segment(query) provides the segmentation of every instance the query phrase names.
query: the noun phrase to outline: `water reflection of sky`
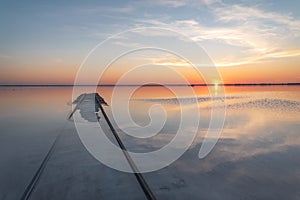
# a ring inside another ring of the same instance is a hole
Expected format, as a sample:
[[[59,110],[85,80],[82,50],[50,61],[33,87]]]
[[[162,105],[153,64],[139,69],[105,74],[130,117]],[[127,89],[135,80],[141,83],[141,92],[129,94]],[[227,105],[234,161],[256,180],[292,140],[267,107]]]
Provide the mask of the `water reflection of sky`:
[[[183,94],[180,98],[185,99],[182,109],[198,109],[201,114],[200,127],[187,127],[187,132],[198,128],[198,133],[193,143],[187,152],[176,162],[161,170],[145,174],[146,179],[151,187],[160,199],[182,199],[181,197],[196,199],[299,199],[300,171],[300,87],[284,86],[256,87],[226,87],[227,102],[226,121],[220,139],[211,153],[203,159],[198,160],[198,153],[209,124],[211,112],[208,90],[202,87],[194,87],[198,101],[190,101],[189,96],[182,87]],[[66,117],[71,108],[71,102],[72,88],[2,88],[0,101],[1,111],[0,119],[1,127],[0,150],[2,180],[7,180],[15,174],[14,180],[9,183],[0,181],[0,188],[10,191],[8,187],[19,187],[19,194],[28,179],[18,180],[17,176],[27,177],[26,170],[34,171],[30,163],[38,163],[48,148],[53,138],[53,133],[57,132],[66,121]],[[157,149],[168,143],[175,135],[180,119],[180,108],[173,93],[161,87],[146,87],[136,91],[129,103],[132,118],[139,125],[143,126],[151,122],[147,110],[154,104],[161,104],[165,110],[168,117],[165,125],[158,135],[147,139],[139,139],[124,135],[119,127],[118,132],[129,150],[140,152],[145,152]],[[111,105],[111,87],[104,87],[97,90],[107,103]],[[107,106],[105,109],[112,120],[111,106]],[[125,94],[127,90],[125,86],[122,90]],[[122,102],[122,94],[118,94]],[[123,127],[130,126],[123,123]]]
[[[227,107],[226,122],[221,137],[226,138],[236,139],[241,142],[247,139],[256,140],[274,140],[274,137],[282,136],[288,140],[290,132],[297,132],[296,125],[298,124],[300,116],[300,94],[297,87],[293,87],[294,90],[290,91],[291,87],[286,92],[286,87],[265,87],[266,89],[261,92],[261,87],[250,87],[248,93],[244,87],[240,87],[242,91],[240,92],[235,91],[227,94],[226,101]],[[199,129],[200,130],[199,139],[204,136],[200,133],[207,129],[209,124],[211,113],[209,100],[211,99],[205,91],[203,95],[201,93],[197,93],[196,103],[194,98],[182,97],[184,103],[180,106],[177,99],[172,95],[168,96],[168,90],[164,93],[162,88],[158,88],[158,93],[152,91],[152,97],[148,96],[151,90],[156,90],[155,86],[154,88],[146,88],[136,93],[130,104],[130,113],[132,117],[138,125],[145,125],[150,122],[148,111],[151,106],[155,104],[161,104],[167,112],[168,119],[162,132],[172,134],[172,130],[176,130],[176,126],[180,119],[180,109],[198,109],[201,114],[201,119]],[[110,92],[105,93],[109,102]],[[279,131],[286,134],[274,134]],[[297,141],[296,137],[291,142]],[[111,111],[108,106],[107,111]],[[258,88],[258,91],[253,89]],[[218,98],[216,101],[220,101]],[[145,99],[143,94],[145,94]]]
[[[227,93],[226,104],[227,102],[226,121],[220,138],[214,149],[206,158],[199,160],[197,156],[209,124],[211,113],[211,106],[207,90],[199,88],[195,88],[197,99],[192,99],[187,96],[183,96],[184,102],[181,109],[198,109],[201,114],[201,119],[197,136],[193,144],[185,154],[176,162],[164,169],[147,174],[146,178],[155,189],[166,199],[174,199],[182,195],[187,198],[222,199],[300,199],[300,193],[297,188],[300,183],[300,137],[299,133],[300,127],[300,96],[299,87],[274,86],[270,87],[256,87],[232,87],[226,88]],[[175,97],[160,89],[157,93],[155,88],[145,88],[137,91],[131,102],[132,107],[131,114],[134,120],[140,125],[146,125],[150,120],[147,111],[152,105],[158,103],[164,106],[169,117],[164,127],[158,135],[147,139],[138,139],[126,136],[121,130],[118,131],[130,151],[145,152],[160,148],[169,142],[173,137],[180,119],[179,104]]]

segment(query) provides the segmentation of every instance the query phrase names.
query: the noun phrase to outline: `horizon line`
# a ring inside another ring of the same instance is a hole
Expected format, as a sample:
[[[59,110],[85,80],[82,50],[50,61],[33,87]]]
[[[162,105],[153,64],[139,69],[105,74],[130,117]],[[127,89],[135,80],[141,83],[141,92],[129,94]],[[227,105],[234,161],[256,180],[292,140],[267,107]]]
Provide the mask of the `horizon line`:
[[[115,84],[99,84],[95,85],[91,84],[76,84],[78,85],[70,84],[0,84],[0,87],[65,87],[80,86],[87,87],[91,86],[104,87],[126,87],[139,86],[144,87],[163,86],[192,86],[190,87],[199,86],[214,86],[217,84],[213,83],[210,83],[206,84],[143,84],[120,84],[122,85]],[[282,82],[284,83],[220,83],[216,85],[223,86],[270,86],[275,85],[273,86],[280,85],[300,85],[300,82],[286,82],[288,83]]]

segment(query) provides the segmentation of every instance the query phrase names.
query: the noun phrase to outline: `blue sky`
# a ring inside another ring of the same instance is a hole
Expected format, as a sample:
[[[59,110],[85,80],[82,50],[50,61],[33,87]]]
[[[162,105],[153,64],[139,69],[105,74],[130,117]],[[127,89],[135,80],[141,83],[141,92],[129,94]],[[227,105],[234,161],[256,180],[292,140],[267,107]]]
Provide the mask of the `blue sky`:
[[[53,68],[76,69],[88,52],[97,44],[112,35],[131,28],[155,26],[169,28],[184,34],[205,48],[217,66],[240,66],[285,59],[287,63],[294,66],[299,63],[300,49],[300,16],[299,11],[300,1],[269,1],[261,1],[193,0],[169,0],[163,1],[155,0],[153,1],[15,1],[1,1],[0,14],[1,33],[0,38],[0,62],[2,70],[7,76],[12,76],[19,71]]]

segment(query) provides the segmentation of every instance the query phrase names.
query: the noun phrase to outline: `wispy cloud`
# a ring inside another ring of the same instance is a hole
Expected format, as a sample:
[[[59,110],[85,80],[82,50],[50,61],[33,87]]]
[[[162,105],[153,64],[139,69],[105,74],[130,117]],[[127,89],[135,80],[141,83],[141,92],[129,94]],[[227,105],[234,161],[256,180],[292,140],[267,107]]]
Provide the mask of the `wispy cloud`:
[[[103,6],[87,7],[83,8],[79,8],[79,12],[80,11],[84,13],[116,13],[129,13],[135,10],[136,8],[135,6],[129,5],[125,5],[127,6],[119,7],[115,7]]]
[[[179,7],[195,5],[203,4],[210,5],[215,3],[219,3],[223,1],[220,0],[150,0],[146,1],[143,1],[143,5],[144,4],[146,3],[147,5],[158,6],[156,5],[162,6],[178,8]]]
[[[1,54],[0,52],[0,59],[7,59],[13,57],[11,55],[5,54]]]
[[[144,27],[157,27],[168,28],[182,33],[194,41],[201,43],[210,44],[210,52],[208,52],[219,66],[241,65],[259,62],[263,60],[300,56],[298,47],[294,41],[299,41],[300,35],[300,20],[296,19],[292,13],[280,13],[268,10],[266,6],[262,10],[258,5],[246,6],[239,4],[233,4],[226,3],[221,0],[167,0],[163,1],[159,0],[147,0],[143,1],[136,1],[116,6],[100,6],[77,8],[81,13],[109,18],[108,20],[116,23],[105,24],[88,24],[74,29],[81,34],[87,34],[91,37],[103,38],[105,39],[113,33],[117,33],[131,28]],[[186,8],[182,10],[190,10],[194,11],[201,8],[211,14],[207,20],[202,20],[201,15],[188,18],[178,16],[172,12],[177,11],[184,6]],[[144,31],[141,29],[134,32],[142,34],[161,36],[168,36],[171,32]],[[148,13],[149,6],[154,9],[157,7],[167,7],[170,12],[155,14]],[[134,47],[139,46],[139,44],[118,41],[116,45]],[[127,22],[123,24],[119,23],[120,19]],[[220,52],[223,47],[229,51]],[[176,65],[181,65],[181,63],[173,63]],[[214,47],[218,53],[214,53]],[[136,18],[136,13],[140,14]]]
[[[248,64],[262,60],[298,56],[300,55],[300,49],[293,47],[293,41],[299,39],[300,35],[300,21],[296,19],[290,14],[285,15],[280,13],[265,11],[255,7],[247,7],[239,5],[229,5],[222,3],[209,6],[213,15],[215,16],[215,23],[209,26],[199,23],[196,19],[182,20],[170,20],[166,21],[152,19],[150,20],[138,20],[137,22],[141,23],[147,26],[156,26],[174,29],[184,34],[196,42],[210,41],[237,47],[242,49],[239,55],[234,56],[226,57],[226,52],[224,52],[225,55],[217,60],[220,66],[239,65]]]
[[[295,19],[290,13],[286,14],[284,14],[262,10],[254,7],[247,7],[239,5],[235,5],[229,6],[230,5],[227,5],[215,8],[214,9],[214,13],[218,16],[218,20],[226,22],[233,22],[231,21],[238,22],[247,23],[251,22],[262,23],[267,26],[266,22],[270,22],[274,24],[274,23],[278,25],[282,25],[288,28],[292,31],[297,31],[298,36],[299,35],[300,27],[300,21]],[[261,21],[264,20],[266,21]]]
[[[176,7],[174,8],[179,7],[185,6],[188,2],[189,1],[181,0],[165,0],[163,1],[159,0],[156,0],[152,1],[147,1],[153,5],[158,5],[165,6]]]
[[[54,63],[62,63],[63,61],[63,59],[59,57],[55,57],[50,60]]]
[[[151,26],[156,26],[173,29],[178,31],[184,34],[190,38],[195,41],[199,41],[214,40],[221,41],[224,43],[236,46],[251,48],[258,47],[258,43],[261,44],[267,43],[263,38],[256,37],[260,35],[265,37],[269,33],[262,30],[255,32],[254,27],[247,27],[252,29],[252,31],[246,31],[240,27],[210,27],[199,24],[196,20],[179,20],[168,22],[164,22],[157,20],[143,20],[142,22]],[[260,48],[257,49],[260,50]]]

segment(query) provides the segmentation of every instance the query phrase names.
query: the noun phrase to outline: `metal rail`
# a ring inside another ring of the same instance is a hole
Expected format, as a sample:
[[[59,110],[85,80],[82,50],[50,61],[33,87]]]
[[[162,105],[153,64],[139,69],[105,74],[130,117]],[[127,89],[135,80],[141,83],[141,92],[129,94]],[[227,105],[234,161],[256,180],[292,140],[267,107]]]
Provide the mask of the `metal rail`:
[[[95,94],[95,98],[108,125],[119,145],[132,170],[133,170],[134,174],[144,193],[148,200],[156,200],[156,198],[154,194],[145,180],[141,173],[138,169],[121,140],[111,123],[102,106],[101,102],[97,96]],[[34,175],[21,197],[21,200],[27,200],[29,199],[37,184],[48,162],[54,151],[56,145],[61,136],[65,126],[64,126],[60,133],[57,135],[55,139],[47,153],[41,164]],[[83,95],[80,99],[75,107],[68,117],[69,121],[73,115],[86,96],[86,94],[83,94]]]
[[[48,161],[53,153],[55,147],[59,139],[62,134],[62,130],[56,137],[50,148],[42,162],[40,166],[33,177],[28,185],[25,190],[22,196],[21,195],[21,200],[28,200],[30,197],[37,184],[42,173],[46,166]],[[65,128],[61,129],[64,130],[64,129]]]
[[[75,107],[69,115],[67,119],[70,120],[73,115],[77,109],[80,104],[81,104],[84,99],[86,95],[87,94],[83,94],[79,100]]]
[[[139,171],[136,165],[132,159],[117,133],[111,123],[103,108],[101,104],[101,102],[95,94],[95,99],[96,99],[100,107],[102,113],[113,134],[119,145],[130,166],[133,171],[136,178],[140,185],[148,200],[156,200],[156,198],[154,194],[142,175]]]
[[[54,151],[56,145],[58,141],[61,136],[66,124],[65,124],[63,128],[58,134],[55,139],[47,153],[41,164],[34,175],[21,197],[21,200],[27,200],[29,199],[37,184],[50,158]],[[69,121],[72,116],[82,102],[85,96],[85,94],[84,94],[79,101],[71,113],[69,114],[68,119]]]

